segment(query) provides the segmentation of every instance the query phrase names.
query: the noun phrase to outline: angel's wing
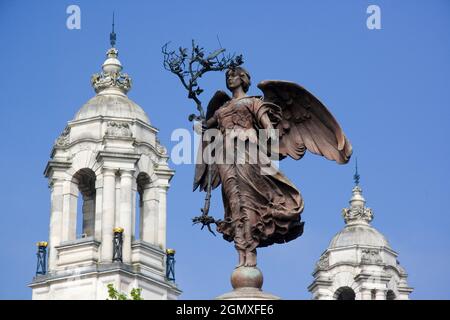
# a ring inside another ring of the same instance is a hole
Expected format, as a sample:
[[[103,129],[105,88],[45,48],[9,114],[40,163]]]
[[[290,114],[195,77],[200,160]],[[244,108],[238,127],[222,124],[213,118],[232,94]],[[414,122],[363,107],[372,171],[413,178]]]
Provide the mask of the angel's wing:
[[[207,147],[207,142],[202,141],[200,145],[199,149],[197,153],[197,160],[195,170],[194,180],[193,185],[193,192],[200,186],[200,191],[206,191],[208,182],[208,165],[204,163],[202,156],[203,156],[203,150]],[[222,106],[225,103],[231,99],[228,94],[223,91],[218,90],[213,96],[208,104],[205,121],[209,120],[214,114],[216,110]],[[211,168],[211,185],[213,189],[217,188],[220,184],[220,177],[216,165],[212,163]]]
[[[221,90],[218,90],[213,96],[207,106],[206,121],[210,119],[214,114],[217,109],[230,100],[231,100],[230,96],[225,92]]]
[[[259,83],[258,86],[264,93],[264,100],[275,104],[281,107],[282,111],[282,116],[280,121],[275,124],[275,128],[279,130],[280,138],[279,145],[280,155],[282,158],[289,156],[297,160],[303,157],[306,149],[315,154],[321,155],[330,160],[334,160],[338,163],[343,164],[348,162],[352,153],[352,146],[345,136],[341,128],[333,116],[321,102],[308,91],[296,83],[281,81],[266,80]]]

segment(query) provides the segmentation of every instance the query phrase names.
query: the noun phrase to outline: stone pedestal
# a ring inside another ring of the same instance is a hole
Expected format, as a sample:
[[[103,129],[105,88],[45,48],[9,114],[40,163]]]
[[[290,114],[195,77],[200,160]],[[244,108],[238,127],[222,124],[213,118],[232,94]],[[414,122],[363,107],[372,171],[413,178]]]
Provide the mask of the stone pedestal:
[[[280,300],[281,298],[266,292],[262,291],[263,279],[263,274],[258,268],[254,267],[239,267],[234,270],[231,276],[231,282],[233,289],[233,291],[224,294],[216,298],[218,300]]]

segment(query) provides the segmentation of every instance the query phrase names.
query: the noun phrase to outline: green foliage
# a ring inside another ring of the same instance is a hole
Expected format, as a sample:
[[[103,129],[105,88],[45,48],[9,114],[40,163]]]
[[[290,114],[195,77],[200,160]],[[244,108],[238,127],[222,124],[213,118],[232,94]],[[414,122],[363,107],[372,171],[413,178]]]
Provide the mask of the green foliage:
[[[131,299],[128,298],[126,294],[120,292],[115,289],[113,284],[108,284],[107,286],[108,290],[108,294],[109,296],[107,300],[145,300],[141,297],[141,293],[142,289],[140,288],[133,288],[130,293],[131,297]]]
[[[132,300],[145,300],[141,297],[141,293],[142,289],[140,288],[133,288],[131,291],[130,296],[131,294]]]

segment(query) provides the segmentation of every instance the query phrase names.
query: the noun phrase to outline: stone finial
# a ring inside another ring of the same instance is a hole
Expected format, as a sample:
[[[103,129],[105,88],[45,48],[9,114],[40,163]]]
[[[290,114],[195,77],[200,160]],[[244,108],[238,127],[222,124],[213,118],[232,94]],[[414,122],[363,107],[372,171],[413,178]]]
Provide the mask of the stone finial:
[[[96,93],[104,93],[102,92],[125,94],[131,89],[132,82],[130,77],[126,74],[121,72],[123,67],[118,59],[118,51],[115,47],[111,47],[107,52],[107,58],[102,66],[102,72],[94,74],[91,78],[91,83]]]
[[[372,209],[365,207],[366,202],[362,194],[362,190],[360,186],[356,185],[352,190],[352,197],[349,202],[350,206],[347,208],[342,209],[342,214],[344,218],[346,224],[355,223],[366,223],[364,224],[370,223],[373,219],[373,214]]]

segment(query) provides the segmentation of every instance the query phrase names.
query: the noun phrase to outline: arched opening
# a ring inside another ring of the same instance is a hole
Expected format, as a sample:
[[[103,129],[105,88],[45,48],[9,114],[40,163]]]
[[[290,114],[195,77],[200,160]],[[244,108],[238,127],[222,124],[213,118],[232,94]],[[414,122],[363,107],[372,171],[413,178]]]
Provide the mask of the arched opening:
[[[396,298],[396,296],[393,290],[388,290],[386,294],[386,300],[395,300]]]
[[[78,187],[77,212],[77,216],[76,237],[79,238],[90,237],[94,235],[96,196],[96,191],[95,187],[96,175],[91,169],[85,168],[77,171],[73,177],[73,181]]]
[[[341,287],[335,291],[335,299],[338,300],[355,300],[355,293],[353,289],[349,287]]]
[[[147,173],[142,172],[138,174],[136,182],[137,182],[136,206],[136,210],[135,231],[135,239],[141,239],[142,241],[144,222],[143,224],[144,214],[144,193],[145,189],[150,183],[150,178]]]

